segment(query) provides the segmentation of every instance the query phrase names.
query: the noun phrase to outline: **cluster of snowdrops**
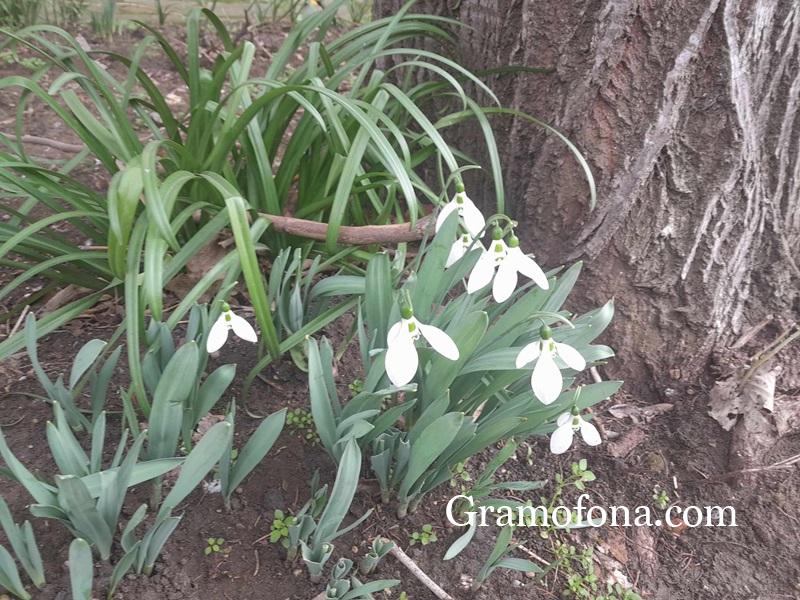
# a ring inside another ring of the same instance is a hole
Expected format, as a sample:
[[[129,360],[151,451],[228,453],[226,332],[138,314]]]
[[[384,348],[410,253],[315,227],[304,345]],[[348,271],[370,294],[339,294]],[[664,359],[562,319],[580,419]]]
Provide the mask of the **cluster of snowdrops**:
[[[503,484],[492,484],[498,465],[509,458],[519,440],[549,434],[552,453],[566,453],[578,432],[589,446],[601,443],[597,428],[580,412],[612,395],[622,382],[612,381],[575,385],[582,371],[613,356],[611,348],[593,343],[614,316],[612,302],[579,316],[562,308],[580,273],[580,264],[546,273],[521,249],[511,221],[502,214],[485,219],[458,183],[454,198],[440,209],[433,235],[423,241],[412,258],[399,248],[392,260],[386,251],[370,255],[362,275],[336,274],[309,282],[300,275],[294,289],[304,288],[307,301],[325,303],[333,295],[349,298],[329,310],[342,315],[349,306],[355,313],[353,333],[360,350],[363,383],[350,398],[339,398],[334,376],[336,351],[328,338],[305,335],[291,356],[306,368],[315,437],[337,467],[331,485],[312,477],[310,498],[275,529],[290,561],[301,558],[313,582],[320,581],[335,550],[334,541],[368,519],[373,509],[344,526],[361,477],[364,457],[379,486],[382,503],[395,502],[399,519],[416,510],[425,497],[451,482],[454,473],[474,456],[500,448],[475,495],[496,506],[518,502],[502,494]],[[89,600],[93,593],[93,554],[114,565],[107,587],[109,599],[129,571],[149,575],[182,516],[174,514],[185,498],[198,487],[220,495],[230,510],[232,494],[267,456],[286,423],[286,408],[267,416],[239,448],[233,448],[238,405],[227,391],[236,374],[236,364],[224,364],[207,374],[210,355],[218,354],[232,334],[254,344],[260,340],[253,326],[227,304],[235,283],[225,281],[211,306],[192,304],[185,327],[173,315],[163,323],[152,317],[142,339],[134,327],[127,330],[131,371],[140,373],[139,389],[121,390],[123,432],[114,452],[107,452],[106,398],[123,346],[93,339],[77,352],[69,377],[52,381],[38,362],[36,318],[29,314],[25,329],[27,352],[54,413],[46,437],[57,470],[50,481],[33,475],[15,455],[0,432],[0,454],[6,467],[2,473],[23,486],[35,502],[29,508],[34,517],[57,520],[73,534],[69,560],[74,598]],[[19,562],[38,588],[45,580],[30,524],[16,525],[7,510],[0,510],[0,521]],[[351,573],[353,563],[341,556],[330,571],[326,592],[332,600],[368,597],[370,592],[399,584],[395,579],[363,583]],[[478,585],[498,567],[535,571],[538,567],[524,559],[504,560],[515,549],[509,532],[503,532],[475,581]],[[20,599],[30,599],[11,555],[1,547],[0,584]],[[151,482],[152,495],[123,526],[120,520],[130,488]],[[473,539],[473,528],[453,543],[444,559],[454,558]],[[376,537],[371,570],[389,548]],[[126,279],[126,297],[135,300],[139,278]],[[165,475],[178,467],[181,471],[164,497]],[[222,412],[221,419],[200,435],[205,417]],[[537,489],[543,482],[513,482],[516,490]],[[90,392],[90,409],[82,405],[86,383]],[[255,231],[263,217],[251,214]],[[307,311],[308,326],[314,324],[314,310]],[[285,269],[295,273],[299,257]],[[139,415],[146,415],[147,429],[142,429]],[[233,201],[227,210],[244,210]]]
[[[466,193],[463,185],[459,183],[454,198],[440,209],[434,230],[438,233],[448,217],[454,214],[458,217],[458,233],[450,248],[445,265],[448,269],[474,250],[479,255],[466,280],[467,294],[475,294],[490,285],[493,299],[499,303],[506,302],[517,288],[520,275],[528,278],[544,291],[549,289],[548,277],[534,259],[523,251],[512,229],[507,234],[500,225],[506,217],[496,217],[491,226],[491,241],[488,248],[480,241],[487,231],[487,219]],[[417,344],[423,337],[438,354],[456,362],[460,356],[459,348],[450,336],[439,327],[424,323],[415,317],[411,297],[407,294],[401,299],[400,318],[390,327],[386,341],[385,369],[390,382],[397,387],[406,386],[414,380],[419,367]],[[515,366],[519,369],[534,363],[530,379],[531,388],[536,398],[545,405],[551,405],[562,393],[564,382],[556,356],[568,367],[578,373],[587,367],[586,359],[570,344],[554,341],[551,327],[543,321],[538,330],[540,339],[525,345],[516,356]],[[550,451],[561,455],[571,447],[575,433],[579,431],[587,445],[596,446],[602,442],[596,426],[581,416],[576,405],[569,411],[561,413],[556,420],[557,426],[550,439]],[[220,315],[210,331],[207,341],[207,352],[217,352],[224,345],[230,330],[246,341],[257,343],[257,335],[253,327],[243,318],[233,313],[228,304],[224,304]]]

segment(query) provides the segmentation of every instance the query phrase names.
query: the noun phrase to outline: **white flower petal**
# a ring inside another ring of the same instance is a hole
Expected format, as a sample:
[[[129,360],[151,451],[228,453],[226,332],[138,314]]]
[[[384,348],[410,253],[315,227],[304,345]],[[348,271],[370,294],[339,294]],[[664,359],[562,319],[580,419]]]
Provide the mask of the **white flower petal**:
[[[461,214],[465,227],[470,234],[474,237],[478,237],[483,231],[486,224],[484,216],[481,212],[469,198],[464,195]]]
[[[598,430],[594,424],[581,418],[580,429],[581,434],[586,444],[590,446],[596,446],[601,444],[602,440]]]
[[[567,366],[576,371],[582,371],[586,366],[586,361],[576,349],[566,344],[556,342],[555,344],[557,353]]]
[[[524,254],[520,248],[516,247],[509,250],[509,257],[518,271],[523,275],[531,279],[541,288],[545,290],[549,289],[549,283],[545,274],[536,262],[530,257]]]
[[[433,349],[443,356],[451,360],[458,360],[460,354],[458,348],[449,335],[440,329],[434,326],[417,323],[422,335],[430,344]]]
[[[412,381],[416,373],[418,366],[418,359],[417,350],[411,337],[404,335],[397,335],[389,345],[385,358],[385,370],[391,382],[398,387],[406,385]]]
[[[460,236],[452,245],[444,268],[448,268],[454,264],[464,256],[466,249],[463,241]]]
[[[540,354],[540,350],[541,344],[538,340],[524,346],[517,356],[516,361],[516,368],[520,369],[521,368],[535,360]]]
[[[535,395],[543,404],[548,405],[555,401],[562,391],[563,381],[560,370],[553,359],[552,352],[545,350],[539,357],[532,373],[531,382],[532,388]]]
[[[443,206],[437,217],[435,227],[435,231],[438,232],[441,227],[444,223],[447,218],[450,214],[458,209],[457,203],[451,201]]]
[[[393,342],[394,338],[396,338],[401,332],[405,321],[401,319],[401,321],[396,322],[390,329],[387,335],[387,347],[391,346]]]
[[[473,268],[468,279],[467,291],[470,295],[480,290],[490,283],[495,271],[495,264],[491,256],[490,251],[485,251]]]
[[[231,313],[231,319],[230,324],[235,334],[240,338],[246,341],[254,343],[257,342],[257,335],[253,327],[242,317]]]
[[[569,412],[565,412],[560,415],[559,416],[557,420],[557,424],[559,427],[567,423],[571,420],[572,416],[573,415]]]
[[[209,354],[217,351],[223,346],[227,339],[229,329],[223,312],[218,318],[210,329],[206,342],[206,349]]]
[[[512,294],[516,287],[518,279],[517,271],[511,261],[504,259],[500,264],[495,275],[493,285],[493,296],[496,302],[501,303],[507,300]]]
[[[562,454],[568,450],[572,444],[574,436],[574,431],[572,428],[571,423],[559,426],[553,433],[550,439],[550,451],[554,454]]]

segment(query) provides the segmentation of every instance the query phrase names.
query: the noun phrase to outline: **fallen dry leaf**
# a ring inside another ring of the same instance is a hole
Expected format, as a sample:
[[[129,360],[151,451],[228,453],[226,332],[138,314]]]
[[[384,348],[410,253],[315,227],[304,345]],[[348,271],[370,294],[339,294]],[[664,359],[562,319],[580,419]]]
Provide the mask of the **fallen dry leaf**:
[[[764,409],[772,411],[774,402],[775,388],[779,368],[769,369],[765,365],[758,370],[746,381],[742,382],[736,378],[716,382],[711,392],[711,397],[709,415],[717,421],[726,431],[730,431],[736,423],[741,415],[758,412]]]
[[[673,409],[674,405],[670,403],[662,403],[644,406],[638,406],[623,403],[613,406],[608,409],[609,413],[616,418],[630,418],[636,424],[643,422],[650,422],[652,419]]]
[[[796,431],[800,429],[800,396],[786,397],[775,400],[775,408],[773,413],[775,423],[779,436],[783,436]]]
[[[71,284],[69,284],[54,294],[44,305],[42,309],[42,313],[47,314],[60,308],[72,301],[88,293],[88,289]]]
[[[637,426],[625,433],[620,439],[607,444],[608,453],[615,458],[623,458],[629,454],[635,448],[646,439],[646,435],[644,431]]]
[[[656,540],[649,528],[645,527],[634,528],[634,544],[641,571],[643,571],[651,580],[655,578],[658,567],[658,557],[655,550]]]
[[[211,427],[225,419],[224,415],[209,414],[200,419],[195,430],[192,435],[192,440],[194,444],[198,443]]]

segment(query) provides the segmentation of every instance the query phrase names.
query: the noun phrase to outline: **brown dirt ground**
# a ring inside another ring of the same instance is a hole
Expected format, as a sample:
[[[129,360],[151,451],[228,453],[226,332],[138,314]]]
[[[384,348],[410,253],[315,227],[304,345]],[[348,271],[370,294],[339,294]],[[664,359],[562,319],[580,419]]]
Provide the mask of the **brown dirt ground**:
[[[624,391],[595,411],[606,433],[619,434],[618,442],[641,438],[639,443],[623,456],[613,456],[610,443],[591,450],[577,443],[569,454],[553,458],[547,451],[546,440],[531,440],[534,463],[528,467],[523,450],[507,466],[503,479],[546,479],[557,471],[568,472],[570,462],[585,456],[598,478],[589,488],[593,503],[601,505],[652,505],[653,487],[660,486],[680,505],[733,505],[737,512],[737,528],[701,528],[675,532],[663,528],[586,530],[557,536],[575,545],[601,547],[621,565],[620,570],[644,597],[662,600],[800,600],[800,469],[758,473],[744,488],[721,479],[727,471],[730,437],[707,416],[707,382],[687,381],[657,397],[629,397]],[[268,533],[274,509],[296,510],[305,502],[310,476],[318,467],[328,482],[333,467],[323,452],[285,431],[271,453],[249,478],[230,513],[223,510],[220,498],[196,491],[180,509],[185,518],[167,546],[154,577],[126,579],[118,593],[119,599],[308,599],[322,589],[309,583],[301,564],[286,564],[280,549],[261,538]],[[390,507],[382,507],[367,486],[356,496],[355,515],[375,505],[375,514],[357,531],[336,542],[336,556],[360,557],[367,539],[379,534],[395,539],[440,584],[458,598],[559,598],[566,584],[562,573],[551,573],[541,582],[501,570],[476,595],[461,589],[461,576],[475,574],[493,544],[493,530],[484,530],[459,558],[447,564],[439,559],[459,533],[445,523],[444,506],[450,491],[428,499],[417,514],[398,522]],[[11,447],[25,463],[46,475],[54,471],[44,444],[44,424],[51,413],[45,405],[19,393],[38,391],[24,354],[0,364],[0,423]],[[64,372],[81,343],[92,337],[107,338],[120,319],[119,306],[110,301],[103,309],[45,340],[39,353],[50,374]],[[288,362],[270,368],[254,390],[249,408],[265,414],[285,406],[302,407],[308,404],[305,377]],[[43,552],[49,585],[35,597],[47,600],[67,597],[68,582],[65,566],[70,535],[55,523],[36,519],[34,526]],[[613,417],[605,409],[622,401],[639,407],[670,401],[674,409],[639,426]],[[389,557],[381,564],[376,576],[403,580],[391,597],[404,590],[415,600],[433,597]],[[3,481],[2,492],[18,521],[26,517],[28,498],[18,485]],[[30,133],[74,141],[43,113],[29,117]],[[537,556],[550,560],[553,542],[532,530],[519,532],[520,540]],[[408,548],[408,535],[426,523],[434,524],[441,541],[423,548]],[[239,363],[241,374],[254,362],[253,349],[242,344],[226,349],[224,360]],[[768,457],[771,462],[800,453],[800,438],[793,436],[779,442]],[[13,125],[14,98],[4,91],[0,99],[0,122],[3,132]],[[349,353],[338,368],[342,393],[359,372]],[[230,552],[226,555],[203,556],[206,537],[224,537]],[[147,67],[156,80],[169,87],[175,76],[155,57]],[[262,54],[275,47],[283,32],[279,29],[256,33]],[[240,413],[236,438],[245,438],[259,422]],[[90,165],[79,174],[101,190],[106,182]],[[136,39],[128,32],[115,41],[118,51]],[[145,492],[136,489],[126,510],[133,510]],[[1,77],[20,70],[9,63],[0,65]],[[623,353],[629,340],[605,340]],[[487,457],[477,457],[469,467],[474,476]],[[598,572],[605,578],[610,562],[598,561]],[[124,385],[124,372],[116,384]],[[12,274],[0,273],[0,281]]]

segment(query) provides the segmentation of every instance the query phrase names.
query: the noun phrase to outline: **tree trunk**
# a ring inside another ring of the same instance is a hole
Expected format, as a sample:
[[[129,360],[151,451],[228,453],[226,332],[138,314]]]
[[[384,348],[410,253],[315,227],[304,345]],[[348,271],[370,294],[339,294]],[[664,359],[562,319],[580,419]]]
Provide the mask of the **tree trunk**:
[[[588,259],[574,309],[583,309],[615,296],[617,312],[609,340],[619,351],[610,373],[625,376],[634,387],[657,384],[660,390],[700,374],[714,354],[767,315],[797,319],[800,306],[800,4],[794,0],[607,0],[603,1],[523,0],[422,0],[414,9],[450,16],[473,28],[458,31],[457,59],[474,70],[512,64],[553,68],[549,74],[496,75],[489,82],[504,104],[531,113],[562,131],[584,151],[597,181],[598,203],[593,213],[587,210],[588,189],[579,167],[561,142],[523,121],[495,117],[511,211],[519,221],[522,241],[548,267],[580,258]],[[470,182],[470,195],[491,204],[491,182]],[[393,14],[405,0],[376,0],[376,15]],[[471,133],[464,128],[455,142],[469,140]]]

